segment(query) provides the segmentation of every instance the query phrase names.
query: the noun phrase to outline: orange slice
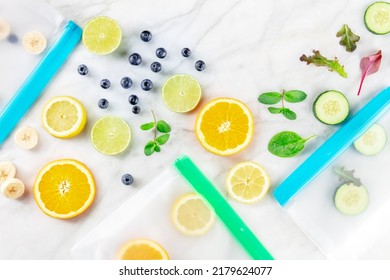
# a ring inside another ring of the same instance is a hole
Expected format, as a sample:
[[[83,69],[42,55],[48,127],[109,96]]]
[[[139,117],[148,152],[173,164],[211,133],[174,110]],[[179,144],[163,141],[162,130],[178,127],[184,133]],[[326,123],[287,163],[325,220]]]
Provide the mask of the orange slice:
[[[42,168],[36,178],[33,189],[35,201],[41,210],[46,214],[54,218],[67,219],[80,215],[90,206],[94,199],[96,190],[93,176],[87,167],[81,162],[71,159],[63,159],[51,162]]]
[[[248,146],[251,141],[254,131],[254,122],[252,114],[246,105],[236,99],[228,98],[219,98],[211,101],[203,108],[197,118],[195,126],[195,131],[198,139],[205,149],[218,155],[227,156],[240,152]]]
[[[119,251],[117,255],[119,260],[168,260],[169,256],[165,249],[161,245],[154,241],[146,239],[135,239],[129,241],[122,246]]]

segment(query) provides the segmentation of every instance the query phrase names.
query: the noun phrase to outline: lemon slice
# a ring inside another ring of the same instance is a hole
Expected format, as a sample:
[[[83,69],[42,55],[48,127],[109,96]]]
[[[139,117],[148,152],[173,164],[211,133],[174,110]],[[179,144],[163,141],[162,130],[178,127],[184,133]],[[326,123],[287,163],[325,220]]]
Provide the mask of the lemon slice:
[[[86,111],[83,105],[79,101],[72,97],[68,96],[58,96],[60,97],[55,97],[48,101],[48,103],[44,106],[41,117],[42,123],[45,129],[52,135],[59,138],[69,138],[73,137],[77,135],[82,131],[85,126],[87,119]]]
[[[200,85],[197,80],[192,77],[188,75],[175,75],[167,80],[164,84],[162,90],[162,97],[164,102],[169,109],[175,112],[181,113],[185,113],[190,111],[194,109],[200,101],[201,97],[201,89]]]
[[[100,119],[95,123],[92,129],[91,135],[91,139],[93,144],[97,151],[107,155],[114,155],[122,153],[126,149],[130,143],[131,139],[131,132],[129,127],[127,123],[122,119],[118,117],[112,116],[108,116]]]
[[[250,143],[254,133],[254,120],[251,112],[245,104],[238,100],[230,98],[217,98],[206,104],[199,114],[196,121],[195,128],[196,135],[199,141],[205,149],[217,155],[226,156],[232,155],[241,151],[247,147]]]
[[[181,232],[187,235],[196,236],[203,235],[211,228],[215,221],[215,214],[208,206],[200,196],[194,193],[188,193],[178,198],[173,207],[172,212],[172,220],[175,227]]]
[[[88,22],[84,28],[82,38],[83,43],[87,50],[91,52],[96,54],[103,55],[111,53],[116,50],[119,46],[122,38],[122,32],[120,27],[116,21],[108,17],[104,16],[100,16],[94,18]]]
[[[129,241],[122,246],[117,254],[118,259],[123,260],[169,260],[169,256],[165,249],[158,243],[154,241],[146,239],[135,239]]]
[[[96,191],[95,182],[92,174],[88,168],[82,163],[76,160],[70,159],[62,159],[49,163],[41,169],[35,180],[33,191],[35,200],[40,209],[46,214],[54,218],[67,219],[80,215],[88,209],[94,199]]]
[[[268,190],[270,185],[270,180],[268,175],[264,169],[260,165],[255,162],[248,161],[240,163],[233,167],[228,175],[227,180],[227,190],[230,196],[236,200],[240,202],[247,203],[254,203],[260,200],[264,197]]]

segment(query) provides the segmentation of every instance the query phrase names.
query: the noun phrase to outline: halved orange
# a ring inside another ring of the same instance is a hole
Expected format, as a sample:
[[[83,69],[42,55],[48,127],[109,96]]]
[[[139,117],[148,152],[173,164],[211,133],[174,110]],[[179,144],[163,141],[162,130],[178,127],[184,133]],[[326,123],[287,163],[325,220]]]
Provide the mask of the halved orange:
[[[129,241],[122,246],[119,251],[117,255],[118,259],[123,260],[168,260],[169,256],[165,249],[158,243],[154,241],[147,239],[135,239]]]
[[[96,191],[95,182],[92,174],[84,164],[76,160],[70,159],[62,159],[49,163],[41,169],[35,180],[33,191],[35,200],[40,209],[46,214],[54,218],[67,219],[80,215],[90,206],[94,199]]]
[[[195,131],[198,139],[205,149],[218,155],[227,156],[240,152],[248,146],[253,136],[254,130],[254,122],[252,114],[245,104],[238,100],[230,98],[219,98],[211,101],[202,109],[197,118],[195,126]]]

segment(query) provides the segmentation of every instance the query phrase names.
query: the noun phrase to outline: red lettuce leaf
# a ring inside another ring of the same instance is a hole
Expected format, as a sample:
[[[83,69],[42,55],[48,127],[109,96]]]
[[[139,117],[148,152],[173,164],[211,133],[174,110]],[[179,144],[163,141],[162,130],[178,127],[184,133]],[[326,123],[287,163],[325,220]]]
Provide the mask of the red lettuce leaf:
[[[382,56],[381,50],[378,51],[378,52],[372,55],[365,57],[362,58],[360,63],[360,67],[362,72],[362,76],[358,92],[358,97],[360,94],[363,82],[365,79],[365,77],[378,71],[380,67]]]

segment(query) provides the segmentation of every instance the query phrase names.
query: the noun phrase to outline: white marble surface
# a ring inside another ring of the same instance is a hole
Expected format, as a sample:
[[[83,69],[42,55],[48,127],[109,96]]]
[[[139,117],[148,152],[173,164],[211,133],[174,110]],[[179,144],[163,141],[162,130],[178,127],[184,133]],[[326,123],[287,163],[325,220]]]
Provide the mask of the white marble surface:
[[[20,151],[10,137],[0,149],[0,160],[11,160],[17,165],[19,177],[25,181],[28,191],[21,201],[10,201],[0,197],[0,259],[70,259],[70,248],[120,205],[144,187],[181,153],[189,154],[216,184],[223,187],[227,172],[236,162],[255,159],[269,171],[273,189],[302,161],[336,129],[317,122],[311,111],[311,104],[318,94],[328,89],[337,89],[345,93],[350,99],[353,109],[359,108],[377,92],[388,85],[390,36],[375,36],[367,31],[362,20],[364,10],[372,1],[368,0],[350,1],[323,1],[301,0],[297,1],[213,0],[167,1],[149,0],[141,1],[113,0],[87,1],[65,0],[47,0],[53,7],[82,26],[93,16],[106,15],[117,19],[122,27],[124,36],[123,46],[126,56],[112,55],[101,57],[90,54],[80,45],[38,102],[23,120],[21,125],[32,125],[38,129],[41,139],[39,147],[33,151]],[[230,157],[219,157],[206,152],[197,141],[193,131],[193,124],[198,111],[184,115],[177,115],[164,107],[158,91],[166,78],[175,73],[189,73],[199,80],[204,90],[203,103],[213,98],[222,96],[239,98],[247,104],[254,114],[256,126],[253,142],[243,153]],[[31,191],[35,175],[46,162],[63,157],[79,159],[87,164],[95,175],[98,191],[95,203],[83,216],[67,221],[57,220],[45,216],[36,206]],[[323,255],[302,232],[269,194],[262,202],[249,206],[231,202],[277,259],[324,259]],[[41,128],[39,116],[42,106],[51,96],[70,95],[79,99],[87,107],[89,121],[84,133],[70,140],[54,139]],[[107,114],[122,116],[129,122],[133,131],[133,142],[128,152],[118,157],[110,157],[99,154],[91,146],[88,135],[95,120]],[[296,88],[308,92],[308,100],[294,106],[298,114],[298,120],[292,122],[268,113],[267,108],[256,101],[260,92]],[[274,133],[288,129],[304,135],[318,134],[302,155],[291,159],[280,159],[269,154],[266,147],[269,139]],[[159,117],[171,123],[173,128],[172,139],[159,155],[143,156],[143,145],[150,135],[139,130],[139,124],[151,120],[149,109],[153,109]],[[324,69],[306,65],[298,60],[302,53],[310,53],[312,49],[318,49],[328,57],[337,56],[345,66],[349,76],[346,80]],[[361,57],[379,50],[383,51],[382,69],[376,74],[367,78],[360,98],[355,97],[360,77],[359,61]],[[169,54],[162,62],[165,70],[157,74],[151,72],[147,66],[131,67],[127,61],[127,53],[140,52],[148,62],[152,62],[154,49],[165,46]],[[339,44],[335,34],[345,22],[362,38],[355,53],[348,53]],[[387,235],[362,257],[370,259],[390,259],[390,235]],[[130,92],[139,94],[142,111],[141,115],[133,115],[126,99]],[[151,78],[156,86],[152,93],[141,92],[139,85],[142,78]],[[129,92],[120,87],[119,80],[124,74],[132,77],[136,84]],[[135,176],[134,188],[121,185],[120,176],[128,171]],[[145,29],[151,30],[154,36],[150,44],[139,41],[139,32]],[[100,97],[108,98],[111,105],[108,111],[101,111],[96,104]],[[207,64],[207,69],[200,73],[193,68],[194,59],[203,59]],[[81,62],[90,67],[90,75],[82,77],[75,71]],[[184,46],[193,50],[193,56],[190,60],[181,58],[180,51]],[[101,89],[98,82],[103,78],[111,79],[113,86],[108,90]]]

